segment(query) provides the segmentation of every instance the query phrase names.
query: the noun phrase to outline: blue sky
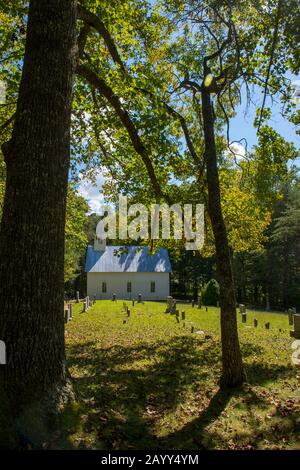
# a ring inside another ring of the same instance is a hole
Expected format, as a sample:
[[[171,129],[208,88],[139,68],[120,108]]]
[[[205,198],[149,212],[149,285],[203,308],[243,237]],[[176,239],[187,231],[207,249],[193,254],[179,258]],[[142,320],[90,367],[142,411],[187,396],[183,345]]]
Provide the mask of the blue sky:
[[[251,104],[247,110],[245,102],[246,104],[245,96],[242,96],[244,103],[237,108],[237,114],[230,122],[230,140],[239,140],[242,138],[246,138],[248,145],[248,151],[252,147],[257,144],[256,128],[254,128],[253,123],[255,115],[256,107],[261,106],[262,100],[262,94],[260,89],[254,92],[252,98],[255,104]],[[272,116],[268,124],[273,128],[288,141],[293,142],[299,149],[300,145],[300,136],[296,134],[296,127],[281,115],[281,109],[280,104],[275,102],[271,104],[271,99],[267,99],[266,105],[271,107],[272,111]],[[292,77],[293,81],[297,81],[297,77]],[[299,110],[299,103],[297,107]]]

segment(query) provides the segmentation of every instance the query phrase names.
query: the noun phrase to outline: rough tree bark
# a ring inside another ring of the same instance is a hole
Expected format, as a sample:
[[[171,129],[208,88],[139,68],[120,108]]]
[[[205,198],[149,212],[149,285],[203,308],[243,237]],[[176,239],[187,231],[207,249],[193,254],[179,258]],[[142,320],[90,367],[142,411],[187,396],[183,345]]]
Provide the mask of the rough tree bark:
[[[75,0],[30,0],[25,55],[14,127],[11,140],[2,146],[7,169],[7,181],[0,236],[0,339],[6,343],[7,364],[0,368],[1,397],[7,397],[5,402],[10,409],[9,413],[17,418],[20,426],[23,410],[27,410],[45,396],[55,392],[65,381],[64,319],[63,314],[64,290],[63,268],[64,260],[64,231],[67,187],[70,151],[70,127],[72,84],[76,63],[76,11]]]
[[[217,271],[220,289],[221,324],[222,358],[223,366],[221,380],[221,386],[226,387],[234,387],[240,385],[245,378],[244,373],[237,329],[236,306],[235,293],[231,259],[226,227],[223,218],[220,199],[220,189],[217,162],[217,157],[214,128],[214,115],[209,91],[203,83],[201,92],[202,98],[202,113],[204,130],[206,169],[208,189],[208,210],[215,239]]]

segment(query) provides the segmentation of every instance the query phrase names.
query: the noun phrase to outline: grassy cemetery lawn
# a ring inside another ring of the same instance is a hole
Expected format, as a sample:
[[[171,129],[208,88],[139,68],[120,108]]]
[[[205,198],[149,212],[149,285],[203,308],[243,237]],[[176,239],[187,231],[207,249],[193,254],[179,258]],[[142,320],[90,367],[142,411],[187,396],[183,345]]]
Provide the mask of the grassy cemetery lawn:
[[[67,324],[67,349],[68,365],[73,378],[77,401],[66,410],[63,417],[63,428],[68,437],[59,444],[64,448],[144,449],[300,449],[299,371],[291,363],[291,343],[287,315],[247,311],[247,323],[242,323],[240,313],[238,317],[240,339],[249,382],[242,389],[228,392],[220,392],[217,381],[220,373],[220,352],[219,309],[209,307],[208,311],[187,305],[179,305],[180,322],[176,322],[176,316],[164,313],[166,306],[162,303],[147,302],[142,304],[127,302],[130,312],[129,318],[123,309],[123,301],[98,301],[86,313],[82,313],[82,302],[74,305],[72,321]],[[185,327],[181,318],[181,311],[185,311]],[[258,321],[257,329],[252,325],[255,317]],[[265,329],[265,322],[270,322],[270,330]]]

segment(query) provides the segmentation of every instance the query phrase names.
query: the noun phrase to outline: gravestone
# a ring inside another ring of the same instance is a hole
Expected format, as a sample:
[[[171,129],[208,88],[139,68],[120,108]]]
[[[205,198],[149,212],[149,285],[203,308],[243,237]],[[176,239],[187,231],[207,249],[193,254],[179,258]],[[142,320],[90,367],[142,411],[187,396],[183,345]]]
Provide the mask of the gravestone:
[[[96,296],[94,293],[93,300],[93,304],[96,304]]]
[[[167,299],[167,304],[166,313],[175,314],[176,312],[176,301],[172,296],[168,296]]]
[[[202,300],[201,296],[198,296],[197,303],[197,307],[200,309],[202,306]]]
[[[182,311],[181,313],[181,317],[184,322],[185,319],[185,311]]]
[[[194,326],[192,326],[191,329],[191,333],[194,333]]]
[[[79,303],[79,291],[77,291],[76,294],[76,303]]]
[[[296,313],[296,308],[290,308],[288,309],[288,313],[289,325],[292,326],[293,326],[294,322],[294,319],[293,318]]]
[[[69,312],[68,308],[64,310],[64,319],[65,323],[68,323],[69,317]]]
[[[266,322],[268,323],[265,323],[265,329],[268,329],[269,331],[270,327],[270,322]]]
[[[244,313],[242,313],[242,323],[246,323],[247,321],[247,315],[244,311]]]
[[[90,306],[89,297],[87,296],[84,301],[83,310],[83,312],[87,312]]]
[[[246,306],[243,304],[239,304],[239,307],[240,313],[246,313]]]
[[[206,305],[206,312],[208,312],[208,307]]]
[[[133,298],[132,300],[132,306],[136,305],[135,304],[135,300]]]
[[[116,295],[114,292],[112,295],[112,301],[116,301]]]
[[[127,306],[127,315],[129,318],[131,313],[129,308]]]
[[[258,325],[258,320],[256,319],[254,319],[254,327],[256,328]]]
[[[297,339],[300,339],[300,314],[295,314],[293,315],[294,325],[294,330],[290,332],[291,337],[293,337]]]
[[[138,294],[138,303],[142,303],[142,294]]]
[[[69,321],[73,319],[73,307],[71,303],[69,303],[68,306],[68,317]]]

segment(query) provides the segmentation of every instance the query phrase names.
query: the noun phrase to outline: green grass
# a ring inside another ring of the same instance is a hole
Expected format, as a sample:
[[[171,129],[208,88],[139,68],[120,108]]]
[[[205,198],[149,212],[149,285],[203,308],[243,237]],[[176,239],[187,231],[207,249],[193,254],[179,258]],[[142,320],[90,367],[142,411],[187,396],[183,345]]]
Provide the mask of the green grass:
[[[220,347],[219,310],[211,307],[199,310],[188,305],[179,305],[179,310],[186,312],[185,329],[182,320],[178,325],[175,316],[164,313],[166,306],[162,303],[128,304],[132,314],[125,325],[122,321],[127,318],[123,308],[123,302],[99,301],[86,313],[81,313],[82,304],[74,304],[74,320],[67,325],[67,351],[68,365],[73,379],[77,400],[64,412],[63,423],[69,439],[60,447],[71,448],[131,449],[300,449],[299,376],[299,372],[291,364],[291,340],[287,315],[248,311],[247,324],[242,324],[238,313],[239,333],[248,381],[241,389],[225,392],[219,390],[218,383],[221,368]],[[196,330],[203,330],[208,337],[190,331],[192,325]],[[270,331],[263,328],[266,321],[271,323]],[[253,327],[253,318],[258,318],[258,328]]]

